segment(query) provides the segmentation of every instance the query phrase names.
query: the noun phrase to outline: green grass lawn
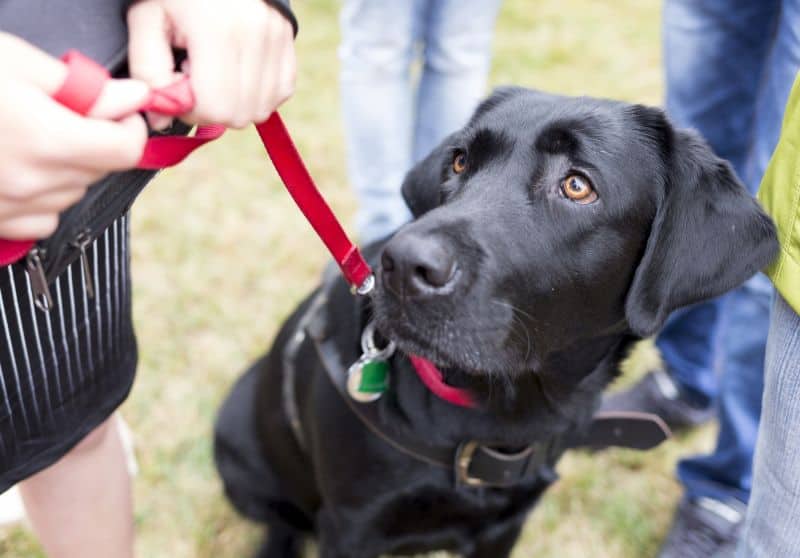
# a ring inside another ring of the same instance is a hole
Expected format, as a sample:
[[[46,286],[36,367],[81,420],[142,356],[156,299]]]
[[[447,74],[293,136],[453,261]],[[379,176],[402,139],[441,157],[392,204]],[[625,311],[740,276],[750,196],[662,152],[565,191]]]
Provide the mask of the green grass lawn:
[[[134,214],[135,315],[141,354],[139,375],[132,396],[122,409],[135,434],[141,472],[135,482],[138,556],[150,558],[238,558],[247,556],[260,537],[259,529],[237,516],[224,499],[210,458],[213,414],[233,381],[250,360],[266,349],[282,320],[315,283],[326,258],[325,252],[280,185],[253,131],[234,132],[157,178],[136,204]],[[662,93],[659,32],[660,3],[648,0],[506,0],[498,25],[491,85],[515,84],[572,94],[585,94],[658,104]],[[514,557],[601,558],[639,558],[653,555],[667,527],[680,490],[672,475],[678,457],[710,447],[714,433],[708,428],[645,454],[617,450],[595,455],[572,452],[559,463],[560,480],[531,515]],[[351,218],[354,204],[346,182],[337,82],[338,2],[331,0],[296,0],[301,27],[298,43],[300,65],[297,95],[281,110],[322,190],[342,218]],[[0,557],[42,556],[32,536],[19,527],[0,531]],[[632,360],[621,383],[634,379],[654,357],[651,347],[644,347]]]

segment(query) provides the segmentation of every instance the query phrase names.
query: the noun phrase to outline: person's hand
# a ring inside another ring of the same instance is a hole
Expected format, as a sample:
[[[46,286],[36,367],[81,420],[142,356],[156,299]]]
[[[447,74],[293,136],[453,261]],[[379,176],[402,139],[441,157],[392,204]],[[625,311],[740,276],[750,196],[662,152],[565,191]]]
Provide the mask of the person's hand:
[[[263,0],[139,0],[128,10],[129,42],[129,66],[132,77],[145,81],[152,87],[162,87],[174,81],[174,63],[172,47],[186,48],[188,59],[182,70],[189,74],[196,102],[193,112],[180,118],[190,123],[211,123],[241,128],[252,122],[264,121],[284,101],[293,93],[295,77],[295,60],[292,25],[282,14]],[[148,119],[154,128],[161,129],[169,125],[171,118],[149,114]]]
[[[110,80],[88,117],[83,117],[52,100],[51,96],[63,84],[67,71],[63,63],[13,35],[0,32],[0,73],[3,77],[0,87],[0,214],[0,238],[15,239],[37,239],[49,236],[57,226],[59,213],[80,199],[90,184],[112,171],[127,169],[136,165],[143,151],[147,135],[145,123],[135,111],[150,92],[145,82],[133,80]]]

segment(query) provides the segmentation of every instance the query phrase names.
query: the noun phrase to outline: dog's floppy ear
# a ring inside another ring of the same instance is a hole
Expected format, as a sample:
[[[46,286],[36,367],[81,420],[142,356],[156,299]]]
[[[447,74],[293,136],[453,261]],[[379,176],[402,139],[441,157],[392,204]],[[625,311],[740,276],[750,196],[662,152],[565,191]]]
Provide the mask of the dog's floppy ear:
[[[644,254],[636,271],[626,299],[625,312],[632,331],[644,338],[657,332],[673,309],[720,295],[743,282],[768,264],[778,251],[775,225],[736,177],[730,165],[713,154],[709,146],[695,133],[683,130],[674,131],[662,117],[663,126],[659,132],[665,140],[667,181],[664,195],[658,206]]]
[[[416,218],[436,207],[441,203],[441,186],[444,179],[446,170],[451,162],[452,152],[452,139],[456,134],[452,134],[420,162],[415,165],[406,175],[401,189],[403,197],[412,214]]]

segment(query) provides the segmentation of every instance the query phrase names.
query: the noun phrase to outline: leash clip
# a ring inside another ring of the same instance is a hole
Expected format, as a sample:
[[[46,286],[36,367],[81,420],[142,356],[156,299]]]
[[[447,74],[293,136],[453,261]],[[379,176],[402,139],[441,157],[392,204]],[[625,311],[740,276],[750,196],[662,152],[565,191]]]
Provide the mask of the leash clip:
[[[356,286],[357,285],[351,285],[351,293],[356,295],[365,296],[371,293],[375,286],[375,277],[373,273],[370,273],[363,281],[360,285]]]
[[[362,355],[349,368],[347,374],[347,390],[351,398],[361,403],[370,403],[378,400],[388,388],[389,382],[389,366],[388,361],[397,349],[395,343],[391,340],[384,348],[378,348],[375,342],[375,321],[370,321],[365,328],[361,338]]]

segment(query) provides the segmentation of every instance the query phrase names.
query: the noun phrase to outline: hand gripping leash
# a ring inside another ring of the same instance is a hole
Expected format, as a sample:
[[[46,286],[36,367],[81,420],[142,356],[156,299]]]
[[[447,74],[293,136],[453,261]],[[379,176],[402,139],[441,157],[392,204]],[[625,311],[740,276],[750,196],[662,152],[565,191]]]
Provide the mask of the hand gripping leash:
[[[364,296],[374,288],[374,276],[358,248],[348,237],[313,181],[279,114],[275,111],[265,122],[254,125],[262,142],[286,188],[317,234],[327,247],[354,292]],[[68,72],[64,82],[53,98],[66,107],[85,116],[95,103],[110,75],[104,68],[76,51],[70,51],[61,58],[67,64]],[[137,168],[145,169],[160,169],[178,164],[197,148],[220,137],[225,131],[225,127],[218,125],[198,126],[193,136],[157,136],[149,139]],[[139,110],[156,112],[175,117],[190,112],[194,105],[194,96],[187,76],[168,86],[154,90]],[[0,266],[19,261],[34,245],[35,241],[18,241],[0,240]]]
[[[265,122],[254,125],[262,142],[288,192],[336,261],[354,294],[367,295],[373,290],[375,283],[373,272],[355,244],[351,242],[312,179],[279,114],[275,111]],[[61,58],[67,64],[68,72],[64,83],[52,97],[61,104],[82,115],[86,115],[94,105],[110,76],[104,68],[76,51],[70,51]],[[148,139],[137,168],[156,170],[176,165],[199,147],[222,136],[226,129],[220,125],[199,125],[192,136],[155,136]],[[138,110],[155,112],[171,116],[179,116],[190,111],[194,105],[194,97],[188,77],[185,76],[169,86],[152,90],[149,97]],[[466,391],[448,386],[434,364],[419,356],[411,355],[412,365],[425,385],[439,397],[455,405],[471,408],[477,404]],[[35,241],[12,241],[0,239],[0,267],[22,259],[35,245]]]

